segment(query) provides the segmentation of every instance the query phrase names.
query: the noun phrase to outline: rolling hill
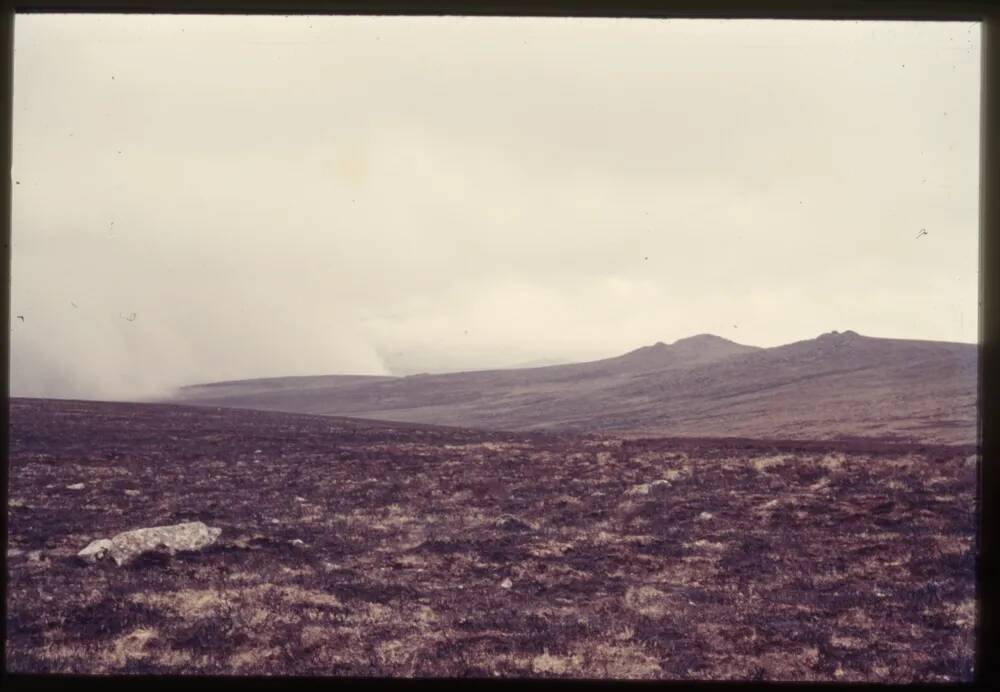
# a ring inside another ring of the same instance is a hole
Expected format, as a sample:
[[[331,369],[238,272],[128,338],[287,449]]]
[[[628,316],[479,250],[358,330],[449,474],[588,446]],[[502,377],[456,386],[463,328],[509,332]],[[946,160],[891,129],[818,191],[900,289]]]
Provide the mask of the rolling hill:
[[[578,432],[609,432],[631,436],[720,436],[822,439],[845,437],[883,437],[942,443],[976,442],[978,350],[970,344],[867,337],[847,330],[772,348],[750,347],[708,334],[647,346],[613,358],[566,365],[399,377],[333,376],[278,378],[197,385],[181,388],[171,402],[510,430],[562,430]]]

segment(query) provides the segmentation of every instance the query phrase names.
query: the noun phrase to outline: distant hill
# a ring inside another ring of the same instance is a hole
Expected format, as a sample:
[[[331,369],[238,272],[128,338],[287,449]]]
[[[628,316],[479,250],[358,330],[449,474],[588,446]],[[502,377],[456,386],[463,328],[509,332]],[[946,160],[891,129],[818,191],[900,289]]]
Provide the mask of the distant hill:
[[[967,443],[976,441],[977,346],[966,344],[867,337],[848,331],[767,349],[743,345],[709,334],[643,347],[617,357],[575,364],[398,377],[332,376],[277,378],[198,385],[181,389],[173,402],[512,430],[561,430],[607,432],[637,436],[718,436],[826,439],[841,437],[896,437],[924,442]]]

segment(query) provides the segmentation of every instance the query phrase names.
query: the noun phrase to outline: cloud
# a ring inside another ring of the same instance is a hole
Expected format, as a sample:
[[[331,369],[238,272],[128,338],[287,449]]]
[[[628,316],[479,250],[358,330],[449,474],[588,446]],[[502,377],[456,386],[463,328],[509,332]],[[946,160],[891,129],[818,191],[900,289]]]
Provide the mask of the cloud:
[[[775,345],[839,328],[877,335],[974,341],[976,336],[979,29],[964,24],[316,17],[21,16],[16,25],[12,311],[27,318],[11,325],[13,393],[119,398],[149,396],[184,383],[271,375],[487,367],[543,358],[587,359],[707,331],[757,345]]]

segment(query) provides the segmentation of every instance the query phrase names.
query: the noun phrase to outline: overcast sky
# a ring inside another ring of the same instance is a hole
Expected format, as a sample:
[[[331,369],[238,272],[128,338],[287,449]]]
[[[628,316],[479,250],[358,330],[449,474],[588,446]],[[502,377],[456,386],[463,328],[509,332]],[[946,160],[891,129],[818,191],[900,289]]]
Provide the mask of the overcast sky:
[[[21,15],[15,25],[11,394],[101,398],[146,397],[194,382],[278,375],[434,371],[616,355],[643,345],[707,332],[766,347],[848,328],[867,335],[974,342],[977,338],[979,26],[957,23],[454,18],[121,16]]]

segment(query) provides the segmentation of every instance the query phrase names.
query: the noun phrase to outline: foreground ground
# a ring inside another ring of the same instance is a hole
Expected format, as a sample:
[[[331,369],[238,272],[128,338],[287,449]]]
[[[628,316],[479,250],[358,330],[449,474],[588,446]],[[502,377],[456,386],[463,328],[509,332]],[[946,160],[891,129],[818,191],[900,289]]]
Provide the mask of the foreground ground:
[[[972,676],[974,611],[975,458],[970,447],[904,447],[879,442],[803,443],[702,440],[627,440],[371,424],[349,420],[237,410],[15,399],[10,404],[7,666],[17,672],[277,674],[372,676],[544,676],[694,679],[948,681]],[[127,568],[79,563],[74,555],[91,540],[134,528],[193,520],[223,529],[217,544],[199,553],[151,556]]]

